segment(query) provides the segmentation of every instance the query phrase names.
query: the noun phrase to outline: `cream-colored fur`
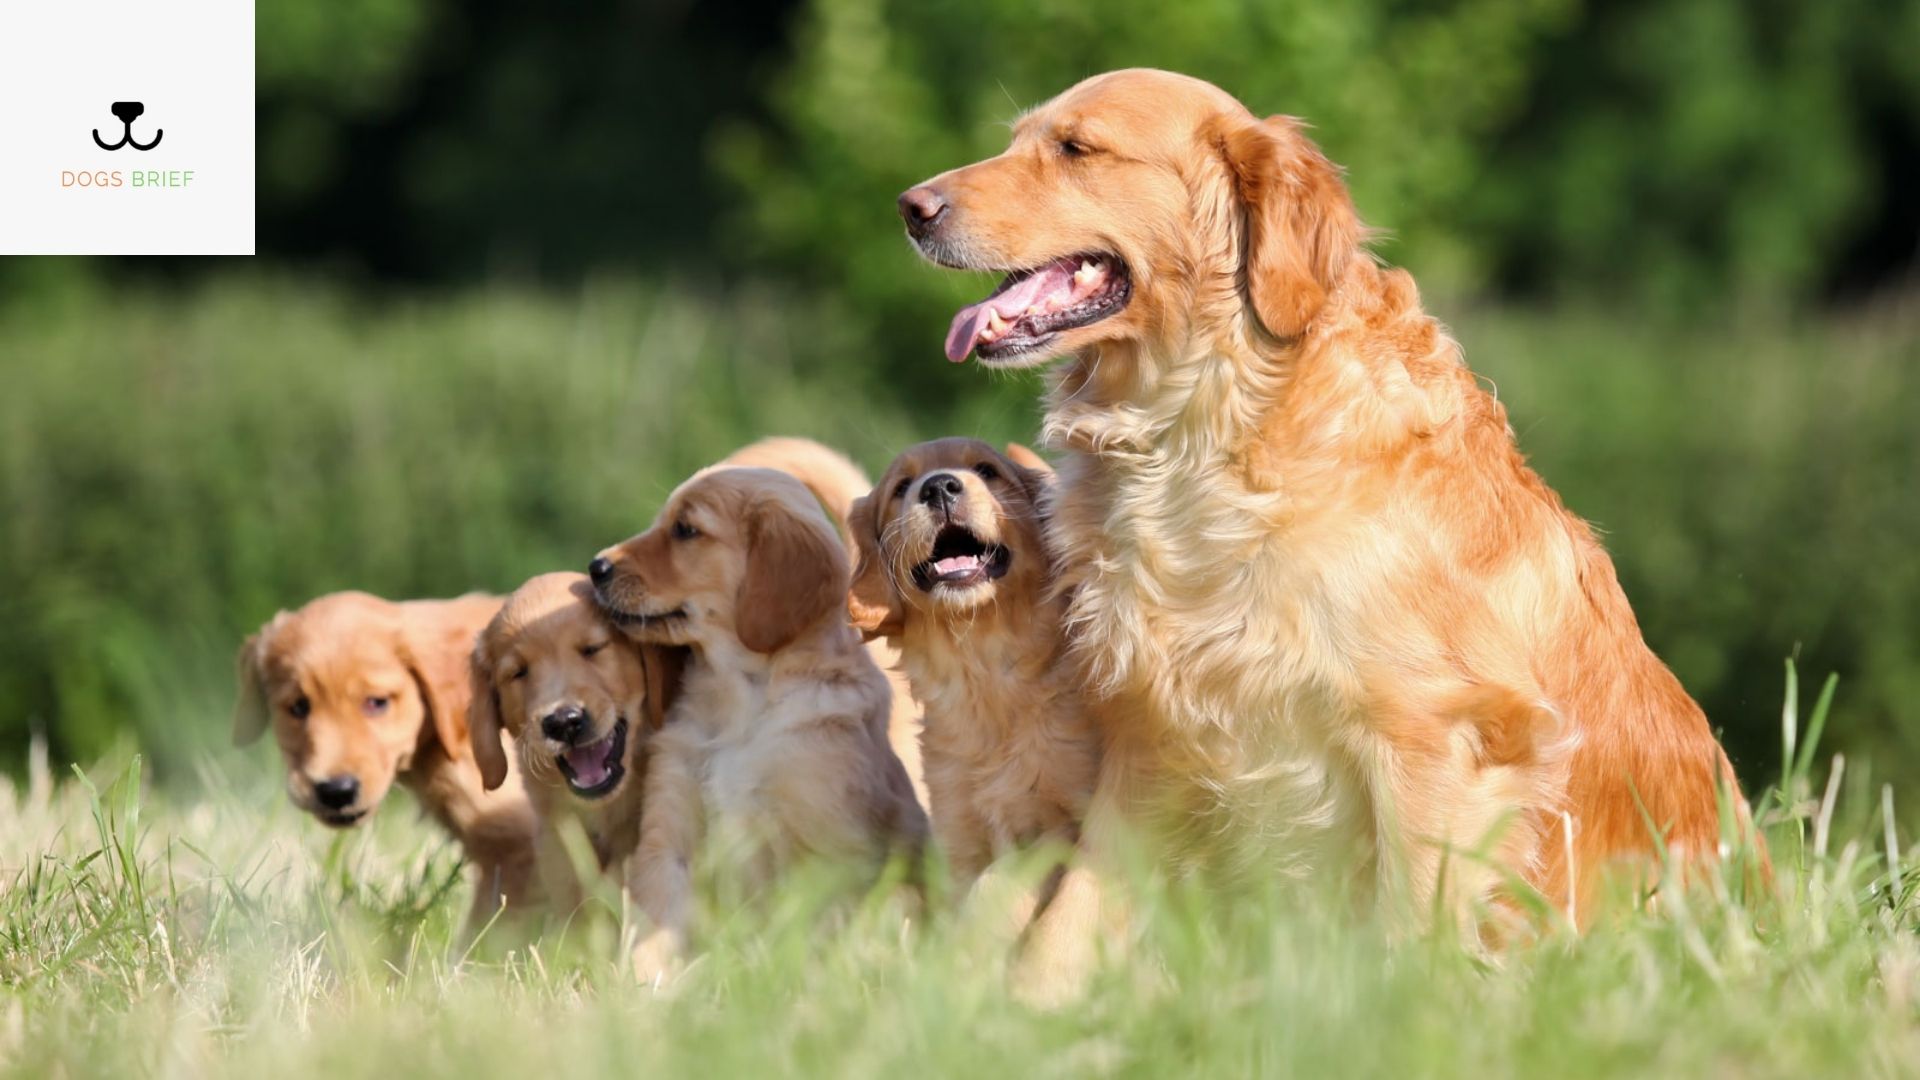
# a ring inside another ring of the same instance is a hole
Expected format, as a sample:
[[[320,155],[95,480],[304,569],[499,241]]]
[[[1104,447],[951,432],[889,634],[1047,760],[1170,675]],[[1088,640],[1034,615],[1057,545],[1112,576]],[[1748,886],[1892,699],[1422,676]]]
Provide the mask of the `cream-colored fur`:
[[[692,867],[703,845],[739,868],[750,888],[766,884],[804,856],[876,868],[891,854],[917,857],[928,827],[905,771],[888,745],[892,691],[847,620],[844,605],[850,566],[838,535],[806,489],[791,476],[767,469],[720,466],[699,473],[671,495],[652,529],[601,555],[609,562],[597,588],[601,604],[627,633],[647,642],[691,648],[680,696],[651,748],[641,836],[628,873],[632,894],[652,926],[633,953],[636,972],[643,980],[658,977],[683,949],[691,916]]]

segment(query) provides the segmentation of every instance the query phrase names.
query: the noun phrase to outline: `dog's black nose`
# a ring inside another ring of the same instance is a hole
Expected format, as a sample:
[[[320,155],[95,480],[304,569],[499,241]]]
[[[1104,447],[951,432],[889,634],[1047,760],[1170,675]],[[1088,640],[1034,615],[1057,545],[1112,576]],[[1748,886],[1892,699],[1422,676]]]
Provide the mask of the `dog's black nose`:
[[[961,479],[952,473],[939,473],[928,477],[923,481],[919,498],[923,504],[936,509],[945,509],[955,504],[965,491]]]
[[[922,236],[936,227],[948,213],[949,205],[939,192],[931,187],[922,185],[911,188],[902,194],[898,200],[899,211],[909,230],[915,236]]]
[[[315,782],[313,788],[316,799],[324,808],[335,810],[344,809],[352,805],[357,799],[360,789],[360,784],[357,778],[351,775],[339,775]]]
[[[588,574],[594,585],[604,585],[611,577],[615,568],[611,560],[604,557],[596,557],[588,565]]]
[[[576,705],[565,705],[556,709],[541,719],[541,729],[548,739],[563,744],[572,745],[586,729],[589,717],[585,710]]]
[[[133,102],[114,102],[109,109],[116,117],[129,124],[144,114],[144,107],[143,103],[135,101]]]

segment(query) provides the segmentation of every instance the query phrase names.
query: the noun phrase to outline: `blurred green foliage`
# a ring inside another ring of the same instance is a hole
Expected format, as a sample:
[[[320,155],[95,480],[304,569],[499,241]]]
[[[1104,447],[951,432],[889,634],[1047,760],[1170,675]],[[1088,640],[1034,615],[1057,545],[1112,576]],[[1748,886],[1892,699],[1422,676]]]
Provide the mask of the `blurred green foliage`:
[[[509,589],[534,572],[582,565],[595,549],[640,530],[679,478],[764,433],[809,434],[846,449],[875,473],[909,442],[950,433],[1030,440],[1037,425],[1036,380],[868,350],[835,315],[775,294],[739,293],[725,302],[618,281],[593,285],[570,300],[500,289],[444,299],[368,302],[302,281],[216,283],[182,295],[137,293],[0,329],[9,385],[0,412],[0,745],[18,745],[31,725],[49,730],[59,754],[89,760],[127,731],[171,770],[224,737],[236,643],[277,608],[348,586],[398,597]],[[1798,650],[1806,672],[1839,671],[1847,686],[1837,736],[1896,761],[1920,760],[1920,560],[1914,417],[1920,416],[1920,337],[1911,313],[1869,323],[1656,328],[1597,315],[1487,310],[1457,320],[1470,359],[1508,405],[1523,447],[1572,508],[1600,525],[1651,641],[1708,708],[1744,769],[1777,760],[1780,660]]]
[[[580,0],[563,10],[502,0],[275,0],[258,10],[260,282],[238,283],[211,261],[0,260],[0,748],[43,726],[62,754],[87,758],[129,730],[171,767],[224,729],[229,658],[241,634],[282,606],[349,585],[401,596],[506,588],[636,530],[675,480],[747,439],[773,431],[818,435],[877,467],[906,442],[947,433],[1032,438],[1035,384],[938,362],[943,327],[981,285],[920,263],[901,240],[893,198],[910,183],[1003,147],[1009,119],[1087,74],[1128,64],[1176,68],[1218,82],[1258,111],[1301,114],[1348,176],[1385,259],[1412,268],[1442,312],[1455,313],[1470,361],[1501,388],[1526,448],[1574,509],[1601,524],[1651,639],[1726,729],[1743,766],[1770,759],[1780,659],[1799,647],[1807,672],[1843,672],[1846,737],[1903,761],[1920,760],[1919,474],[1920,332],[1896,297],[1875,317],[1837,316],[1827,301],[1909,288],[1920,244],[1919,0],[1524,0],[1256,1],[779,0],[728,6],[669,0]]]
[[[1869,280],[1912,263],[1920,231],[1910,195],[1888,179],[1920,165],[1920,77],[1905,45],[1920,39],[1920,1],[1840,0],[1814,5],[1727,0],[1640,0],[1604,5],[1567,0],[1489,0],[1441,5],[1407,0],[1247,3],[1238,0],[931,3],[892,0],[811,0],[796,35],[794,59],[769,94],[777,123],[733,126],[716,139],[716,159],[743,199],[732,234],[737,243],[816,273],[829,266],[829,288],[862,299],[903,347],[908,322],[928,349],[956,296],[953,277],[898,272],[899,225],[884,208],[911,182],[1003,149],[1010,119],[1088,74],[1125,65],[1171,68],[1215,81],[1260,113],[1300,114],[1347,175],[1363,217],[1386,233],[1377,250],[1439,292],[1610,299],[1686,313],[1812,300],[1844,273]]]

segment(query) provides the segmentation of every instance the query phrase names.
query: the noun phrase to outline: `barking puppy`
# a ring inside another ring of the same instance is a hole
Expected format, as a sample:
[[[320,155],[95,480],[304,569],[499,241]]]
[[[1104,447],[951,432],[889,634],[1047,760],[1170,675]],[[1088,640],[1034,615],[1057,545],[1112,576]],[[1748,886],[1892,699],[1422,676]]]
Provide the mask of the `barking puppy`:
[[[1096,779],[1099,739],[1082,705],[1079,674],[1066,656],[1065,601],[1051,591],[1053,573],[1043,534],[1042,505],[1052,481],[1051,469],[1024,447],[1011,447],[1005,456],[977,439],[949,438],[914,446],[895,459],[871,493],[854,504],[849,524],[860,553],[848,604],[855,626],[896,641],[916,695],[925,703],[924,756],[934,829],[960,888],[967,888],[995,858],[1047,839],[1073,846]],[[1043,920],[1080,918],[1042,896],[1032,899],[1040,920],[1031,927],[1026,960],[1042,964],[1055,936]]]
[[[1185,850],[1233,872],[1310,876],[1350,867],[1391,921],[1416,929],[1437,910],[1472,935],[1511,875],[1526,881],[1578,919],[1589,916],[1593,884],[1610,865],[1644,863],[1655,849],[1648,820],[1683,859],[1710,860],[1720,848],[1719,795],[1747,820],[1731,767],[1696,704],[1645,644],[1604,549],[1519,455],[1503,407],[1479,385],[1405,273],[1376,264],[1340,173],[1288,117],[1259,118],[1219,88],[1185,76],[1136,69],[1092,77],[1022,117],[1004,154],[927,180],[899,200],[912,240],[939,264],[1010,273],[1000,291],[955,316],[946,354],[1012,367],[1068,356],[1053,378],[1044,430],[1064,456],[1049,528],[1070,600],[1068,623],[1108,743],[1085,835],[1096,849],[1107,822],[1125,819],[1180,833]]]
[[[854,622],[865,632],[895,639],[916,693],[928,706],[923,741],[935,829],[961,885],[971,881],[996,856],[1046,837],[1071,840],[1094,784],[1098,741],[1081,706],[1077,675],[1065,661],[1064,602],[1051,594],[1051,560],[1044,543],[1041,503],[1053,478],[1043,462],[1021,447],[1003,455],[976,439],[952,438],[921,444],[901,454],[850,516],[860,557],[848,603]]]
[[[570,908],[579,901],[579,885],[559,838],[562,820],[577,821],[592,844],[602,870],[618,873],[639,839],[646,743],[661,724],[678,673],[676,650],[638,644],[617,633],[598,610],[588,580],[578,573],[549,573],[535,577],[513,592],[470,648],[473,750],[488,789],[498,788],[517,770],[541,825],[535,844],[541,876],[558,907]]]
[[[243,644],[238,657],[240,691],[234,719],[234,741],[243,746],[258,740],[270,722],[287,767],[287,791],[295,804],[331,827],[352,827],[373,812],[396,781],[414,794],[424,809],[458,841],[479,875],[466,932],[474,933],[505,902],[512,911],[534,902],[533,813],[519,785],[484,784],[468,742],[469,689],[465,666],[475,635],[500,607],[498,598],[476,595],[445,601],[392,602],[358,591],[321,596],[295,612],[282,611]]]
[[[646,783],[647,810],[630,876],[633,895],[655,928],[634,953],[636,971],[643,979],[655,977],[683,946],[691,899],[690,867],[705,831],[742,856],[748,885],[763,885],[804,855],[877,866],[891,854],[918,855],[928,827],[904,769],[888,743],[891,689],[846,618],[849,560],[834,527],[804,485],[783,471],[722,465],[702,471],[673,492],[650,530],[600,554],[589,568],[602,606],[623,630],[642,642],[691,647],[682,691],[654,745]]]

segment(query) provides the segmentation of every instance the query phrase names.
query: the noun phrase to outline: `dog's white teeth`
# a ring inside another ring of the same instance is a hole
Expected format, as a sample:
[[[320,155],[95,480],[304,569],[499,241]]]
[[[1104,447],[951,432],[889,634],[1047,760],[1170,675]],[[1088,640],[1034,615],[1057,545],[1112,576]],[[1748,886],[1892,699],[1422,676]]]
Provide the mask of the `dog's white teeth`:
[[[1003,333],[1010,324],[1002,317],[997,308],[989,309],[987,330],[997,337]]]
[[[1084,287],[1096,282],[1103,273],[1102,268],[1090,260],[1083,260],[1078,269],[1073,275],[1073,280],[1076,287]]]

